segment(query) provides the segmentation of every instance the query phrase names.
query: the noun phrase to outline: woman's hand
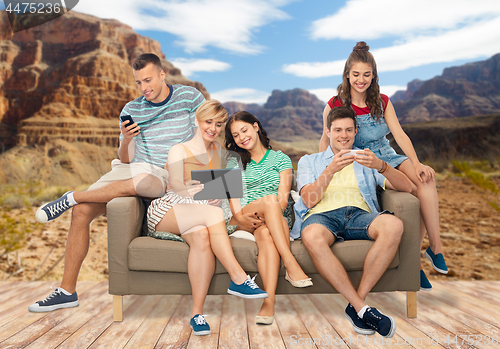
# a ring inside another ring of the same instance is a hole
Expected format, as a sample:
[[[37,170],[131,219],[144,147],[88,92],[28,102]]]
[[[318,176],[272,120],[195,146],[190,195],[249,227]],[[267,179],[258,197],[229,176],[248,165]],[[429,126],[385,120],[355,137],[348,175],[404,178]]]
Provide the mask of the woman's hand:
[[[200,181],[195,180],[191,180],[187,182],[186,183],[186,191],[188,196],[192,198],[195,197],[193,196],[202,190],[203,190],[204,186]]]
[[[234,216],[238,224],[237,224],[239,229],[240,228],[243,230],[251,232],[265,223],[263,217],[259,217],[257,213],[241,213],[241,210],[240,213],[239,213]]]
[[[429,166],[423,165],[422,163],[418,162],[418,163],[414,165],[416,175],[419,180],[423,183],[427,183],[431,181],[434,181],[435,175],[435,171]]]
[[[220,207],[222,202],[222,200],[220,199],[215,199],[211,200],[208,200],[208,204],[214,206]]]

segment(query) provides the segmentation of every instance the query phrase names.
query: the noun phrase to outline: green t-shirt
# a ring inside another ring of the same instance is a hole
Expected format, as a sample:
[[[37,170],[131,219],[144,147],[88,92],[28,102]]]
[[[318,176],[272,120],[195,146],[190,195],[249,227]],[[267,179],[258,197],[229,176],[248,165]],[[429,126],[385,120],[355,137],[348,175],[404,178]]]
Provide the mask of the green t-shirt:
[[[287,155],[280,151],[276,151],[268,149],[266,153],[259,163],[256,163],[253,159],[247,165],[246,170],[242,171],[243,175],[243,187],[244,195],[240,202],[242,207],[255,200],[268,195],[278,195],[278,191],[280,180],[280,172],[293,167],[290,159]],[[227,168],[237,168],[240,167],[236,158],[232,158],[228,161]]]

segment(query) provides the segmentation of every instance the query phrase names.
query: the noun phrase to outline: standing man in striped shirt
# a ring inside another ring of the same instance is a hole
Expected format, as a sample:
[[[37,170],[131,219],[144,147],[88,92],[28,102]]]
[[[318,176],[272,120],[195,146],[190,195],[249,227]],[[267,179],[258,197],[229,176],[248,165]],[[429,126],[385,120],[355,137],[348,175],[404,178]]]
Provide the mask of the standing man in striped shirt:
[[[70,208],[74,206],[66,247],[65,264],[62,284],[45,299],[29,306],[29,310],[35,312],[47,312],[62,308],[73,307],[79,305],[76,290],[77,278],[84,259],[88,251],[90,222],[97,217],[106,214],[106,203],[117,197],[134,196],[153,198],[162,196],[165,192],[169,175],[163,167],[166,162],[169,150],[173,145],[190,140],[194,135],[196,109],[203,103],[204,97],[199,91],[192,87],[180,85],[165,85],[165,75],[159,57],[151,53],[138,56],[132,63],[134,77],[142,96],[126,104],[120,115],[120,145],[118,151],[119,160],[113,160],[111,171],[103,176],[86,191],[80,192],[72,191],[64,194],[61,198],[40,207],[35,214],[38,222],[45,223],[55,219]]]

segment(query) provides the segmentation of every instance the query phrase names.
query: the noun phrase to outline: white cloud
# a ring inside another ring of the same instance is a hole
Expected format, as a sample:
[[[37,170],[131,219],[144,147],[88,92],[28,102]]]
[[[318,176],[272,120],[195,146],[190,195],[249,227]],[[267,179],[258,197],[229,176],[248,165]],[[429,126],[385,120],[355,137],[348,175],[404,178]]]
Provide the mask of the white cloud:
[[[249,88],[235,88],[233,89],[228,89],[216,92],[211,93],[211,98],[218,100],[222,103],[233,101],[249,104],[252,103],[262,104],[266,103],[268,98],[271,94],[269,92],[261,91]]]
[[[402,90],[406,90],[407,87],[405,86],[389,85],[385,85],[387,86],[380,86],[380,92],[387,95],[387,96],[391,97],[393,96],[395,92]]]
[[[500,52],[500,15],[490,19],[474,23],[459,29],[445,32],[438,35],[418,36],[390,47],[370,50],[373,54],[377,62],[378,72],[399,71],[432,63],[451,62],[458,60],[471,59],[490,56]],[[337,60],[328,62],[306,62],[284,65],[283,71],[297,76],[314,78],[341,75],[346,60]]]
[[[183,75],[187,77],[191,76],[197,72],[214,72],[225,71],[231,68],[231,65],[227,63],[211,59],[196,59],[176,58],[172,58],[170,61],[172,64],[181,70]]]
[[[173,0],[105,0],[86,0],[81,2],[75,7],[76,11],[87,13],[102,18],[115,18],[137,30],[151,30],[167,32],[176,35],[179,39],[176,43],[182,46],[187,53],[203,52],[208,45],[219,48],[235,53],[248,54],[255,54],[260,52],[265,48],[254,42],[254,34],[262,27],[274,21],[288,19],[288,15],[278,8],[290,1],[280,0],[241,0],[237,1],[229,0],[189,0],[185,1]]]
[[[320,89],[314,89],[307,91],[312,94],[316,95],[317,98],[322,101],[326,103],[330,100],[329,99],[337,94],[337,89],[333,88],[322,88]]]
[[[379,72],[398,71],[433,63],[449,62],[490,56],[500,51],[500,0],[476,0],[473,4],[468,0],[376,0],[349,0],[346,5],[334,14],[313,22],[311,30],[311,39],[340,39],[356,41],[382,38],[386,39],[394,38],[393,46],[371,50],[376,59]],[[341,75],[346,60],[338,60],[326,62],[306,62],[283,65],[283,71],[297,76],[314,78]]]
[[[311,28],[311,38],[316,39],[333,39],[364,40],[388,37],[401,37],[419,35],[430,35],[445,31],[458,29],[478,20],[490,19],[500,14],[500,2],[496,0],[476,0],[472,2],[468,0],[385,0],[349,0],[344,7],[334,14],[314,21]]]

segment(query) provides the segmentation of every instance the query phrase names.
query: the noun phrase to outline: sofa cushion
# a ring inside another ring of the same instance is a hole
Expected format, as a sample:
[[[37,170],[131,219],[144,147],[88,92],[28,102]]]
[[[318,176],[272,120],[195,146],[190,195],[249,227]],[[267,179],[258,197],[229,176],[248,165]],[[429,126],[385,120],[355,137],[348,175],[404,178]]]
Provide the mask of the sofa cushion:
[[[187,264],[189,252],[189,247],[186,243],[164,240],[160,240],[149,237],[137,237],[130,243],[128,251],[128,262],[130,270],[139,271],[154,271],[187,273]],[[364,260],[367,253],[373,244],[373,241],[360,240],[356,241],[346,241],[341,243],[333,244],[332,249],[333,253],[337,256],[347,271],[358,271],[363,269]],[[235,256],[244,270],[248,273],[258,273],[257,263],[258,251],[256,243],[252,241],[244,239],[230,239]],[[305,273],[317,273],[316,269],[307,250],[300,239],[291,243],[291,251],[303,269]],[[222,274],[227,272],[218,260],[216,264],[215,274]],[[396,255],[388,269],[396,268],[399,264],[399,251]],[[284,275],[284,269],[280,272]]]
[[[331,250],[339,260],[347,271],[358,271],[363,270],[363,266],[366,255],[373,244],[373,241],[363,240],[357,240],[353,241],[346,241],[339,243],[332,244]],[[295,257],[306,274],[309,273],[318,273],[307,250],[301,240],[296,240],[291,243],[291,249],[292,253]],[[388,268],[389,269],[396,268],[399,264],[399,249]]]
[[[150,237],[137,237],[129,244],[128,251],[128,265],[130,270],[139,271],[157,271],[187,273],[187,264],[189,252],[189,246],[185,243],[175,241],[161,240]],[[257,272],[257,247],[255,242],[242,239],[230,239],[235,256],[244,270],[249,273],[253,273]],[[227,272],[218,260],[216,264],[215,274],[221,274]]]

